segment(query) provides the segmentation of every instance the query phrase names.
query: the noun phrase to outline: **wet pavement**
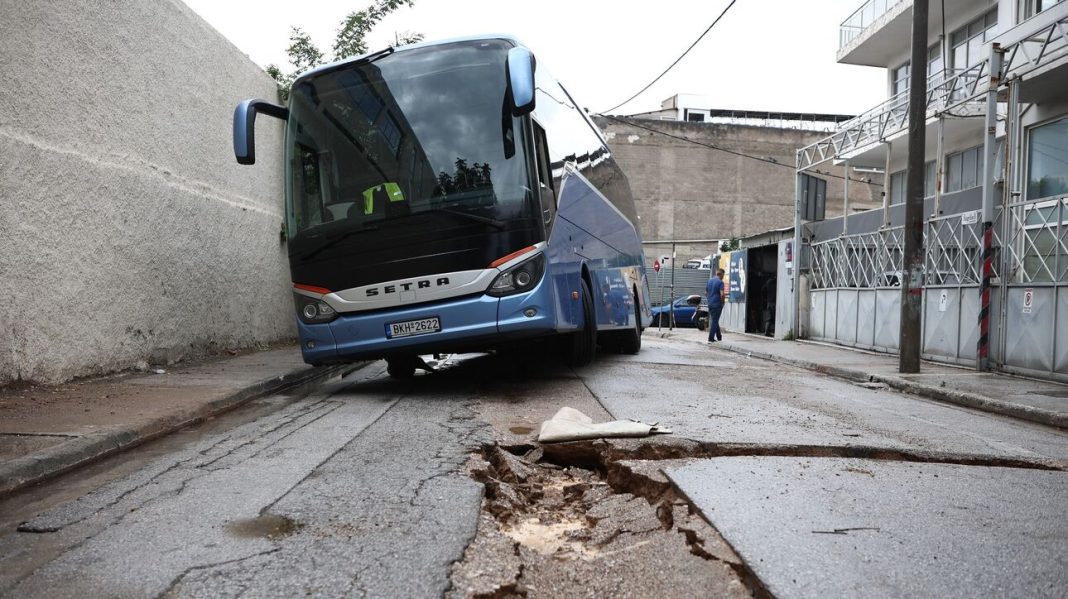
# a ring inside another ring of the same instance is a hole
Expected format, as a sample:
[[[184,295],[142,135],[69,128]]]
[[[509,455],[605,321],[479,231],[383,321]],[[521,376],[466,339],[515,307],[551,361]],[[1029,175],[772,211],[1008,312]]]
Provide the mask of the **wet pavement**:
[[[1068,520],[1063,516],[1068,495],[1068,472],[874,460],[773,457],[729,457],[706,460],[666,471],[668,476],[733,546],[774,596],[783,599],[805,597],[935,596],[940,597],[1063,597],[1068,585]]]
[[[380,362],[298,392],[266,396],[225,415],[0,499],[0,595],[24,597],[102,596],[373,596],[448,597],[691,596],[786,596],[943,594],[941,565],[918,572],[924,559],[952,555],[961,571],[994,571],[998,574],[948,577],[959,595],[1037,595],[1061,589],[1068,538],[1059,527],[1041,524],[1063,513],[1068,434],[1057,429],[847,381],[676,338],[647,336],[639,356],[602,354],[594,364],[576,372],[561,366],[549,345],[521,354],[452,357],[437,372],[401,382],[387,378]],[[565,404],[601,420],[631,418],[667,425],[675,434],[645,439],[539,445],[537,426]],[[860,582],[839,564],[852,561],[879,571]],[[1008,556],[1000,566],[990,561],[998,553]]]

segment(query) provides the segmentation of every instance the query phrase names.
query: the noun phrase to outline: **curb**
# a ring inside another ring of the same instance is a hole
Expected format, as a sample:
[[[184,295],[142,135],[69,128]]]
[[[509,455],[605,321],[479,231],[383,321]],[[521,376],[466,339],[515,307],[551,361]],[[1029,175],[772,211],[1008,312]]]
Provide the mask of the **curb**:
[[[875,374],[766,353],[723,343],[716,346],[731,352],[798,367],[855,383],[877,382],[885,384],[892,389],[938,401],[985,411],[1062,429],[1068,429],[1068,414],[998,400],[970,392],[957,391],[911,381],[899,377]]]
[[[314,368],[304,368],[254,383],[236,392],[200,405],[163,416],[133,428],[106,431],[77,437],[47,449],[0,464],[0,498],[31,484],[38,483],[68,471],[138,445],[238,407],[254,399],[315,383],[339,374],[343,376],[365,366],[367,362]]]

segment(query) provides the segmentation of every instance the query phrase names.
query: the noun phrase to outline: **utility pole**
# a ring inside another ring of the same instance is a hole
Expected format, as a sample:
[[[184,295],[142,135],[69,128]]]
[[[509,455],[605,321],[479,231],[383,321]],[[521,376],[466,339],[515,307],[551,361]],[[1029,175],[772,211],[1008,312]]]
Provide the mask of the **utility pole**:
[[[922,306],[924,259],[923,239],[926,105],[927,87],[927,58],[928,0],[913,0],[913,9],[909,103],[909,126],[904,229],[903,233],[904,243],[901,283],[900,343],[899,373],[917,373],[920,369]]]
[[[985,134],[984,150],[982,215],[983,219],[983,267],[980,291],[979,338],[977,344],[977,371],[990,371],[989,354],[989,339],[991,303],[990,293],[993,270],[993,223],[995,215],[995,180],[997,174],[994,169],[997,158],[996,131],[997,123],[997,92],[1001,82],[1003,53],[998,43],[992,44],[989,62],[989,85],[986,97]],[[1006,135],[1006,146],[1008,145],[1008,135]],[[1010,155],[1006,147],[1006,156]]]

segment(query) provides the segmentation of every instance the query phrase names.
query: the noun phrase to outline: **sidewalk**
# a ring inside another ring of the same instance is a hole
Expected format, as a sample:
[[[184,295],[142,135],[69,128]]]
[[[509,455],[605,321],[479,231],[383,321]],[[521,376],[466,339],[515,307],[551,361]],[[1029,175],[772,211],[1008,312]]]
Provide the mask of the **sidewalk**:
[[[70,383],[54,387],[21,385],[0,388],[0,496],[10,492],[236,407],[250,400],[319,381],[355,369],[358,365],[313,368],[303,363],[298,346],[291,346],[172,366],[143,373],[130,373]]]
[[[774,340],[770,338],[727,332],[723,342],[716,343],[713,347],[811,370],[858,383],[882,384],[898,391],[1056,427],[1068,429],[1068,385],[1040,381],[1003,374],[986,373],[924,361],[919,374],[899,374],[897,355],[870,353],[822,343]],[[679,328],[666,336],[704,344],[707,339],[707,332]]]

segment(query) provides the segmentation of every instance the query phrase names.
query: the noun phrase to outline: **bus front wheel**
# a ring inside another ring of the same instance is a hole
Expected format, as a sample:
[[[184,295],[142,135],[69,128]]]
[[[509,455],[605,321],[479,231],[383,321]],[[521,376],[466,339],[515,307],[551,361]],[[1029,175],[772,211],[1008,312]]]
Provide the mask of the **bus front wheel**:
[[[634,303],[634,311],[635,323],[633,329],[619,333],[619,348],[622,353],[629,354],[636,354],[640,352],[641,346],[641,336],[642,335],[640,305],[635,294]]]
[[[403,356],[387,359],[387,371],[390,376],[395,379],[409,379],[414,377],[416,369],[419,363],[418,357],[413,356]]]
[[[570,335],[565,352],[567,364],[573,367],[585,366],[592,362],[595,356],[597,341],[597,335],[594,310],[589,286],[586,281],[582,278],[580,288],[583,318],[583,325],[580,330]]]

